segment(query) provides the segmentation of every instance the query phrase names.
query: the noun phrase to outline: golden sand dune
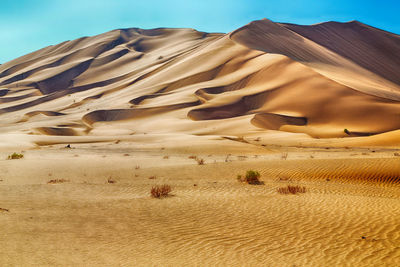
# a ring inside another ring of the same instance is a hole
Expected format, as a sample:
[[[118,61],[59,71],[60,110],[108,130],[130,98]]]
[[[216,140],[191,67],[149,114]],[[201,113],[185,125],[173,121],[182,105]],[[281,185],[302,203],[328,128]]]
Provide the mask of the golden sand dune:
[[[18,134],[33,143],[38,143],[39,135],[68,136],[91,136],[109,136],[111,132],[102,130],[108,126],[115,128],[114,136],[145,132],[151,134],[163,133],[220,136],[232,135],[245,136],[256,133],[265,134],[283,131],[308,134],[296,137],[306,142],[312,137],[325,138],[350,137],[357,142],[357,137],[374,135],[400,129],[399,115],[400,81],[397,74],[400,64],[398,56],[400,48],[400,37],[357,22],[341,23],[331,22],[308,26],[276,23],[265,19],[253,22],[229,34],[210,34],[189,29],[162,29],[144,30],[136,28],[117,30],[96,36],[82,38],[48,47],[0,65],[0,119],[2,127],[1,134]],[[62,136],[59,143],[68,142]],[[341,142],[334,139],[333,143]]]

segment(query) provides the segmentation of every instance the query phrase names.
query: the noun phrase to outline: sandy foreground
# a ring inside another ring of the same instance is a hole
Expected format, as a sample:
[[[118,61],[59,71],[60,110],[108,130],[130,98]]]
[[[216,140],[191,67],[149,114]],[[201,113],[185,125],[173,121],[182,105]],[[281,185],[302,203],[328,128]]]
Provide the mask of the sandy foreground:
[[[239,141],[206,141],[196,146],[148,145],[131,142],[110,142],[90,144],[73,144],[70,150],[63,145],[52,145],[24,151],[24,159],[6,160],[7,156],[14,151],[3,149],[0,154],[0,229],[0,266],[253,266],[394,266],[400,263],[400,188],[398,184],[400,165],[395,149],[383,148],[295,148],[275,146],[250,146]],[[238,182],[235,177],[251,169],[260,171],[264,185],[249,185]],[[150,198],[151,186],[167,183],[172,186],[171,196],[163,199]],[[278,194],[277,188],[289,185],[306,186],[306,193],[293,195]],[[191,155],[205,160],[205,165],[199,165]],[[60,180],[54,184],[47,183],[56,179]]]

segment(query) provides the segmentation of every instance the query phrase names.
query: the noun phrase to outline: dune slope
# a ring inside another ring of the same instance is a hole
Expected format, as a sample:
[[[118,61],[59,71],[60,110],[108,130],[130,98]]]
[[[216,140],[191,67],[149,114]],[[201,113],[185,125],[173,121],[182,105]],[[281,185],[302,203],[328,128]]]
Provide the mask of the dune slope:
[[[199,32],[192,29],[160,29],[144,30],[136,28],[117,30],[91,37],[86,37],[48,47],[0,65],[0,135],[16,135],[28,142],[39,144],[83,142],[95,141],[99,138],[114,140],[139,133],[160,134],[178,134],[220,136],[244,136],[276,134],[285,131],[300,134],[294,135],[309,142],[313,138],[336,138],[349,137],[357,143],[360,137],[368,140],[368,136],[394,131],[400,128],[398,117],[400,113],[400,81],[397,74],[400,67],[400,36],[356,22],[342,23],[331,22],[308,26],[272,22],[266,19],[253,22],[229,34]],[[395,131],[388,145],[395,145],[400,139]],[[52,137],[50,142],[45,142],[45,136]]]

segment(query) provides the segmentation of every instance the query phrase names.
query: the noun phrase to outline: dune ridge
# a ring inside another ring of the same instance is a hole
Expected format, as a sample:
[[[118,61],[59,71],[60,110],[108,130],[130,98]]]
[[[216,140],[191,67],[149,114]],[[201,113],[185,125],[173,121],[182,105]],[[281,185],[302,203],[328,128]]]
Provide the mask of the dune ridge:
[[[95,36],[81,38],[45,48],[0,65],[0,120],[3,129],[0,134],[31,134],[27,137],[34,144],[40,135],[59,135],[61,144],[66,133],[100,137],[105,124],[113,125],[119,131],[157,133],[164,132],[197,135],[201,127],[211,125],[201,133],[212,136],[267,134],[285,131],[306,135],[298,135],[306,141],[316,138],[333,138],[331,143],[340,145],[340,138],[348,137],[358,143],[357,138],[363,138],[362,143],[368,143],[369,136],[393,132],[390,145],[396,145],[400,138],[396,133],[400,126],[398,118],[400,111],[400,81],[397,73],[400,68],[400,36],[354,21],[346,23],[330,22],[307,26],[276,22],[265,20],[255,21],[228,34],[199,32],[192,29],[174,29],[162,28],[147,30],[136,28],[116,30]],[[229,127],[214,129],[214,120],[229,125],[241,125],[240,130]],[[58,131],[58,125],[70,125],[67,130]]]

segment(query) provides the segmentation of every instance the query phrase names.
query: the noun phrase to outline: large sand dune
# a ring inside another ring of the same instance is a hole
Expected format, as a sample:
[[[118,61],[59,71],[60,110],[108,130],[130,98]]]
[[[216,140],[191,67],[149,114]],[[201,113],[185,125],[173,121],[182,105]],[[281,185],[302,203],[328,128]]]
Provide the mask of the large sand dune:
[[[43,135],[60,136],[59,143],[79,141],[75,136],[87,136],[84,142],[111,135],[115,138],[146,132],[152,134],[160,133],[220,136],[245,136],[255,133],[265,134],[283,131],[308,134],[299,136],[307,141],[310,137],[325,138],[355,137],[368,136],[398,130],[400,126],[398,118],[400,111],[400,82],[398,72],[400,68],[400,37],[357,22],[341,23],[331,22],[308,26],[277,23],[267,20],[253,22],[229,34],[210,34],[188,29],[164,29],[142,30],[137,28],[112,31],[101,35],[74,40],[51,46],[6,63],[0,66],[0,118],[2,135],[17,134],[24,140],[34,144],[43,143]]]

